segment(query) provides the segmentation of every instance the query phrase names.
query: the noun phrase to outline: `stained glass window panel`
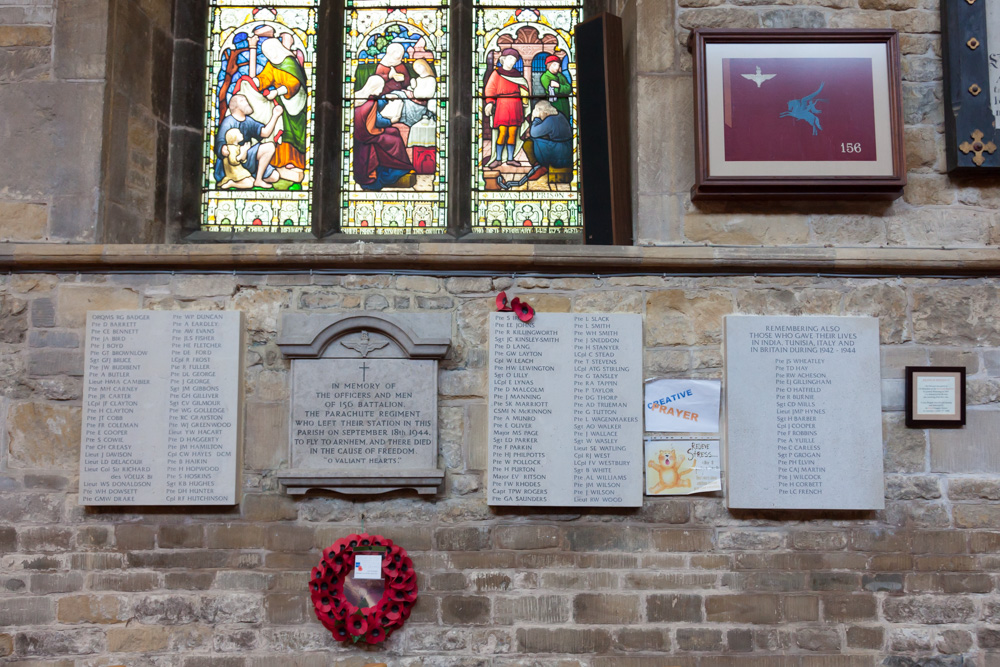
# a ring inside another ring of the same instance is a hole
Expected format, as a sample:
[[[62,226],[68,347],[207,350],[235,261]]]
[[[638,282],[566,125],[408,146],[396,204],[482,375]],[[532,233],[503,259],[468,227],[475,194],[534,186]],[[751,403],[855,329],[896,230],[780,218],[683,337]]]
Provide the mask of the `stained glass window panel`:
[[[499,0],[481,0],[475,3],[473,69],[474,117],[472,230],[483,233],[561,233],[581,231],[581,216],[578,138],[576,103],[576,65],[573,37],[574,26],[582,19],[582,3],[576,0],[541,0],[527,6]]]
[[[302,232],[311,230],[317,10],[320,0],[269,0],[269,5],[255,5],[229,0],[214,0],[210,3],[207,54],[205,137],[203,147],[202,230],[213,232]]]
[[[426,0],[422,4],[372,0],[346,0],[343,85],[341,232],[349,234],[412,234],[445,233],[447,225],[449,86],[448,51],[449,46],[448,3],[442,0]]]

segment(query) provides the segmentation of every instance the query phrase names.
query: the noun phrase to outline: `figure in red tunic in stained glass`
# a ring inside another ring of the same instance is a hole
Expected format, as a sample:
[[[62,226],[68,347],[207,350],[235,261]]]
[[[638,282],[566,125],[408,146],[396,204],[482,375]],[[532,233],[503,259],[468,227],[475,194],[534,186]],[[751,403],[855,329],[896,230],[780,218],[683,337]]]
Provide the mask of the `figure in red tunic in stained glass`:
[[[519,53],[513,49],[504,49],[501,54],[496,70],[492,72],[484,91],[485,103],[484,114],[491,120],[494,147],[493,159],[487,167],[494,170],[502,164],[504,151],[507,151],[507,163],[512,166],[520,166],[514,159],[517,148],[517,143],[528,108],[529,84],[516,68],[521,59]]]

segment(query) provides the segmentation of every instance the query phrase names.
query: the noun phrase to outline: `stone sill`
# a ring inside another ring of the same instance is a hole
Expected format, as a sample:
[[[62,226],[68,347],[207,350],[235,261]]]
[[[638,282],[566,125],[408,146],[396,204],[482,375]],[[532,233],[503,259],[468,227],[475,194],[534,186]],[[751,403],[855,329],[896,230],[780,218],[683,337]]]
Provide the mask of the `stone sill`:
[[[181,271],[304,272],[310,271],[363,272],[422,271],[443,274],[573,273],[605,275],[664,274],[751,274],[755,273],[942,276],[1000,275],[1000,248],[966,248],[944,249],[906,248],[752,247],[688,246],[596,246],[529,244],[358,243],[348,244],[236,244],[174,245],[24,244],[0,243],[0,269],[12,272],[30,271],[147,272]]]

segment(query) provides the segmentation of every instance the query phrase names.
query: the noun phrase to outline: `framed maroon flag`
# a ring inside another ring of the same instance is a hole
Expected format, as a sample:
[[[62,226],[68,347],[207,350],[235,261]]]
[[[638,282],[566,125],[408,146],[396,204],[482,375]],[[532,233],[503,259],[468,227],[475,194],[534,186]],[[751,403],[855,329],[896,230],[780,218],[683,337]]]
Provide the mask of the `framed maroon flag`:
[[[696,180],[691,199],[894,199],[901,196],[906,180],[903,139],[898,40],[895,30],[758,30],[698,29],[693,34],[696,132]]]

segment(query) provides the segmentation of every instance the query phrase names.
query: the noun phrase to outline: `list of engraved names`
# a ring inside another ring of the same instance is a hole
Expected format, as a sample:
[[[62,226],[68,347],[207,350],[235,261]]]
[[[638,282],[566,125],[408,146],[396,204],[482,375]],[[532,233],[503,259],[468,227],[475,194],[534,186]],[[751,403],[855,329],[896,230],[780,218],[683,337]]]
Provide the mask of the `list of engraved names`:
[[[727,319],[726,360],[728,435],[728,476],[731,496],[739,503],[746,488],[757,498],[767,498],[767,503],[750,506],[827,507],[830,503],[851,502],[844,481],[862,482],[869,475],[851,471],[861,459],[874,455],[881,461],[880,388],[878,378],[878,321],[870,318],[807,317],[797,318],[759,318],[733,315]]]
[[[88,313],[83,434],[81,453],[81,505],[223,505],[236,503],[237,453],[241,329],[239,313],[125,311]]]
[[[630,315],[539,314],[527,325],[507,313],[491,315],[489,504],[516,506],[533,505],[570,506],[602,505],[634,507],[642,504],[642,419],[641,386],[642,372],[641,317]]]

